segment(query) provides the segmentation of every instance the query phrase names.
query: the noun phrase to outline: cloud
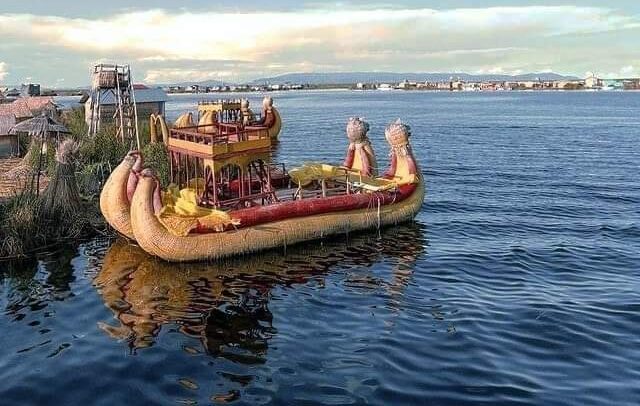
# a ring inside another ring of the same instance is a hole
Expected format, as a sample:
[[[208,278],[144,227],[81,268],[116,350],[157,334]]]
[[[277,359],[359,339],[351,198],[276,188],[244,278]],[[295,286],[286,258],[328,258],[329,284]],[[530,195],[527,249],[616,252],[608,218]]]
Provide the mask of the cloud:
[[[596,76],[602,76],[606,78],[628,78],[636,76],[636,71],[635,67],[631,65],[621,67],[617,72],[610,72],[603,75],[598,75],[600,74],[596,73]]]
[[[306,9],[295,11],[266,11],[242,13],[205,11],[198,13],[181,10],[174,13],[165,10],[133,11],[101,18],[74,18],[25,14],[0,14],[0,34],[3,44],[19,45],[24,49],[40,49],[63,58],[73,55],[83,63],[106,61],[130,62],[148,82],[170,82],[176,80],[205,80],[226,77],[233,80],[297,71],[348,71],[359,70],[422,71],[444,71],[459,70],[507,73],[571,67],[569,71],[578,72],[595,68],[615,71],[625,65],[637,65],[637,46],[631,39],[640,29],[640,17],[603,7],[561,6],[516,6],[510,7],[467,8],[437,10],[428,8]],[[606,44],[616,43],[615,52],[608,46],[594,44],[598,38],[607,39]],[[43,57],[38,69],[45,70],[52,59]],[[30,65],[34,70],[40,59],[35,58]]]
[[[283,54],[291,55],[292,50],[305,55],[339,56],[349,60],[349,55],[368,54],[374,56],[382,51],[391,49],[408,54],[414,52],[429,53],[467,51],[485,48],[502,48],[519,47],[513,42],[526,43],[527,39],[620,30],[640,27],[640,21],[636,18],[620,14],[606,8],[567,6],[525,6],[521,7],[500,7],[439,10],[429,9],[311,10],[291,12],[221,13],[212,12],[171,14],[162,10],[127,13],[107,18],[91,19],[38,16],[32,15],[0,15],[0,33],[10,34],[16,30],[39,42],[85,52],[125,54],[148,60],[243,60],[256,62],[270,60],[274,55]]]
[[[633,66],[629,65],[621,68],[620,71],[621,76],[629,76],[634,74],[635,70]]]
[[[8,77],[7,65],[5,62],[0,62],[0,81],[4,80],[7,75]]]
[[[233,71],[211,71],[199,69],[162,68],[164,69],[151,69],[147,71],[144,81],[150,83],[174,83],[182,81],[187,78],[193,81],[219,80],[221,81],[233,79],[234,73]]]

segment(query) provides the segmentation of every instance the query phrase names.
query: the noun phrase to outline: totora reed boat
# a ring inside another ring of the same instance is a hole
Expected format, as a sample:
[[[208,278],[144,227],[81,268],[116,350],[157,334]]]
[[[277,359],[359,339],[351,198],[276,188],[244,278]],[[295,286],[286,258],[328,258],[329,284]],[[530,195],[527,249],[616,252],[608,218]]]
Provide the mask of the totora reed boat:
[[[367,135],[369,124],[358,118],[351,118],[347,125],[347,135],[350,141],[344,165],[337,166],[320,163],[308,163],[287,171],[285,167],[271,162],[270,151],[273,140],[267,129],[242,126],[231,128],[226,123],[202,124],[216,127],[215,135],[194,130],[177,128],[171,129],[166,139],[171,167],[171,184],[163,191],[153,170],[143,168],[143,158],[138,152],[130,152],[108,178],[101,195],[101,209],[106,219],[117,231],[134,240],[148,253],[168,261],[179,262],[215,259],[279,247],[351,231],[373,229],[413,219],[422,206],[425,193],[425,185],[410,146],[410,128],[399,120],[386,127],[385,136],[391,148],[391,163],[387,171],[378,177],[375,154]]]

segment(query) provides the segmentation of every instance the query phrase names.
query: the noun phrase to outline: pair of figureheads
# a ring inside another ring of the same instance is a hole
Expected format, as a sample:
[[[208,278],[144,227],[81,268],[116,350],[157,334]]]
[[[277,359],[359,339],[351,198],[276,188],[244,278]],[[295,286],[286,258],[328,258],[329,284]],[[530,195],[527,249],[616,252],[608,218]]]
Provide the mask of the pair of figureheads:
[[[265,96],[262,103],[262,117],[258,120],[255,119],[255,115],[249,106],[249,102],[248,99],[241,99],[241,110],[242,124],[245,126],[263,126],[270,127],[273,123],[275,121],[275,117],[273,111],[273,101],[271,97]]]
[[[348,120],[346,131],[350,143],[343,166],[352,170],[356,170],[366,176],[373,177],[378,176],[377,167],[378,167],[376,157],[367,134],[370,128],[369,124],[361,118],[357,117],[353,117]],[[391,148],[390,159],[391,157],[391,166],[384,176],[387,177],[395,177],[397,172],[399,159],[402,163],[406,163],[407,168],[403,168],[408,174],[416,174],[417,170],[413,156],[410,148],[409,139],[411,134],[411,130],[409,126],[403,123],[398,119],[387,126],[385,130],[385,137]]]
[[[244,127],[265,127],[270,128],[275,123],[276,119],[273,107],[273,102],[272,98],[267,96],[263,100],[263,104],[262,115],[260,119],[256,120],[255,115],[249,106],[249,101],[246,99],[242,99],[240,105],[240,121]],[[215,111],[207,111],[199,118],[198,125],[202,127],[197,131],[208,132],[214,132],[214,125],[219,121]],[[193,126],[193,114],[189,112],[182,115],[177,119],[174,125],[175,128],[183,128]]]

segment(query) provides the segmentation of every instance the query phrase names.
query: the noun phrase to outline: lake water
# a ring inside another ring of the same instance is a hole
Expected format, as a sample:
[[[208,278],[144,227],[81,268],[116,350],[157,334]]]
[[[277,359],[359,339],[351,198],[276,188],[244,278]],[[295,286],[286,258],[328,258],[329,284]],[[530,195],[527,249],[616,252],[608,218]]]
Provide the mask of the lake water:
[[[413,127],[412,143],[427,183],[426,201],[415,222],[384,230],[333,238],[214,264],[171,265],[152,259],[133,246],[100,238],[16,264],[0,264],[0,404],[104,405],[195,404],[409,404],[638,405],[640,397],[640,93],[486,93],[476,94],[332,91],[272,93],[285,123],[276,157],[290,165],[312,160],[342,161],[346,146],[344,128],[348,116],[362,115],[372,123],[370,135],[382,165],[388,162],[383,126],[399,116]],[[196,96],[172,96],[167,111],[169,118],[194,107]],[[257,111],[259,95],[249,95]]]

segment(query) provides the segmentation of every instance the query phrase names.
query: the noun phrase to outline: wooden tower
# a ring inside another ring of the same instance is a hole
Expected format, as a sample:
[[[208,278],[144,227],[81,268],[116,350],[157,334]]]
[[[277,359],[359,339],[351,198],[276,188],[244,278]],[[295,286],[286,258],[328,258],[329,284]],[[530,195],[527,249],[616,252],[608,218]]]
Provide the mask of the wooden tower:
[[[106,117],[114,124],[116,131],[116,136],[123,142],[136,140],[139,149],[140,146],[138,128],[138,122],[133,83],[129,65],[121,65],[101,64],[95,66],[92,73],[92,84],[90,98],[86,103],[90,103],[88,114],[88,135],[93,136],[100,130],[103,121]]]

